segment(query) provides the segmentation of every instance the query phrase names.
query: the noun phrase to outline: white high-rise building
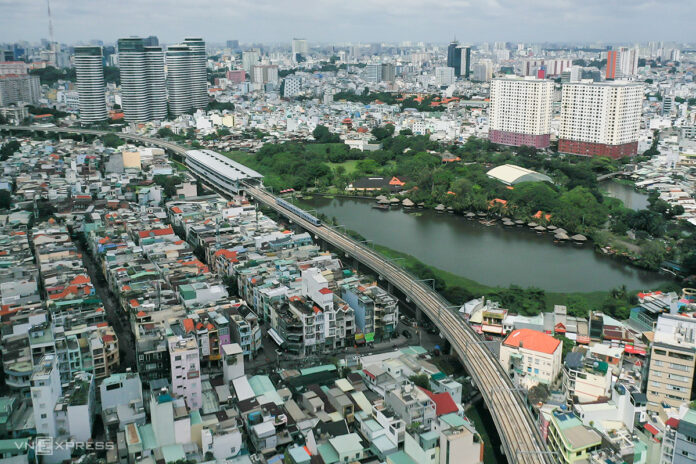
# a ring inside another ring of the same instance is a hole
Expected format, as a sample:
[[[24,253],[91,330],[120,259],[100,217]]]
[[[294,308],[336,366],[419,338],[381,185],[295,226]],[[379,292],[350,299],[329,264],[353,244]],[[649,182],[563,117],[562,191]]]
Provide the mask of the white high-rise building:
[[[637,75],[638,68],[639,54],[639,50],[636,48],[621,47],[619,51],[619,72],[621,77],[632,77]]]
[[[20,75],[14,76],[8,75],[6,76],[0,76],[0,106],[8,106],[11,104],[17,104],[21,103],[36,104],[41,97],[41,93],[40,80],[38,76],[26,75]]]
[[[454,68],[450,67],[436,67],[435,72],[435,84],[439,87],[452,85],[455,81],[455,72]]]
[[[491,80],[490,95],[489,124],[489,138],[492,142],[505,145],[520,146],[524,145],[539,148],[545,148],[549,146],[552,103],[554,85],[553,81],[531,78],[499,78]]]
[[[195,108],[204,108],[208,105],[207,76],[207,64],[206,43],[200,38],[185,38],[183,44],[188,45],[192,53],[191,66],[191,73],[192,97]]]
[[[103,69],[103,59],[102,48],[98,46],[81,46],[75,48],[75,57],[74,57],[79,98],[80,118],[81,123],[88,124],[107,120],[107,115]]]
[[[256,84],[267,84],[265,83],[277,84],[279,81],[278,65],[257,65],[252,68],[252,82]]]
[[[202,389],[200,373],[200,361],[198,344],[194,337],[184,338],[180,336],[172,336],[168,338],[171,369],[171,378],[172,392],[177,395],[185,398],[187,406],[191,409],[199,409],[202,405]]]
[[[368,64],[365,69],[365,80],[372,82],[380,82],[382,77],[382,69],[381,64]]]
[[[559,152],[589,156],[608,156],[614,158],[636,155],[637,151],[643,95],[643,85],[619,81],[597,83],[584,82],[563,84],[561,107],[561,122],[559,134]]]
[[[245,71],[251,75],[253,67],[257,65],[260,59],[260,54],[258,49],[254,49],[247,51],[242,52],[242,66]]]
[[[473,81],[486,82],[492,79],[493,70],[493,66],[492,61],[487,59],[483,59],[474,65],[473,70]]]
[[[167,86],[169,97],[169,110],[174,115],[178,115],[206,107],[208,102],[205,47],[205,43],[200,39],[186,39],[185,43],[169,46],[166,53],[167,71]]]
[[[307,57],[308,53],[308,47],[306,39],[293,38],[292,43],[292,62],[299,62],[298,58],[302,59]]]
[[[167,107],[164,65],[164,54],[160,46],[145,46],[145,39],[139,38],[126,38],[118,40],[118,58],[120,70],[122,107],[124,112],[125,120],[129,122],[142,122],[165,119],[167,114]]]

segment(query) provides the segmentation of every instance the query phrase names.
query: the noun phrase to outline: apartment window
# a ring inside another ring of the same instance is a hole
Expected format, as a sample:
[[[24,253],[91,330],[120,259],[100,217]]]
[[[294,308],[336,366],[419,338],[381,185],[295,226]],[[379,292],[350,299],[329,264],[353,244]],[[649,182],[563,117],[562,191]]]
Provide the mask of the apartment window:
[[[693,357],[694,356],[676,352],[669,352],[669,357],[675,358],[678,359],[686,360],[690,361],[693,360]]]

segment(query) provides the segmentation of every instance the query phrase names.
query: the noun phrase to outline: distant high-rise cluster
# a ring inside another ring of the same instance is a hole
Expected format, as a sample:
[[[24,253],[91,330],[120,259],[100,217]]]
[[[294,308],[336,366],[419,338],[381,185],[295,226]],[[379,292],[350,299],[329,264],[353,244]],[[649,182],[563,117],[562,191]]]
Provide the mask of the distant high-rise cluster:
[[[90,124],[107,120],[107,115],[104,78],[103,69],[103,54],[101,46],[81,46],[75,48],[75,65],[78,91],[79,97],[80,119],[83,124]]]
[[[146,46],[147,39],[137,38],[118,39],[118,46],[121,86],[121,97],[125,120],[129,122],[142,122],[165,119],[167,114],[167,105],[164,66],[164,54],[160,46]]]
[[[637,48],[620,47],[618,50],[611,50],[607,51],[606,68],[606,80],[612,80],[622,78],[629,78],[637,75],[639,55]]]

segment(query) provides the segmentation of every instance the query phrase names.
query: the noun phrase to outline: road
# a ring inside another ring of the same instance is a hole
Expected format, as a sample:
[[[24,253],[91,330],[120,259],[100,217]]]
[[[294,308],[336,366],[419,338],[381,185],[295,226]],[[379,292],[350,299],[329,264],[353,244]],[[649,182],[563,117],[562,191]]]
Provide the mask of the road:
[[[373,250],[328,227],[316,226],[277,204],[273,195],[263,189],[248,185],[246,191],[256,200],[270,207],[297,224],[315,236],[344,251],[375,271],[398,288],[433,321],[450,343],[472,377],[488,407],[501,438],[504,453],[510,463],[537,464],[558,462],[548,450],[536,424],[522,397],[496,359],[484,345],[479,337],[437,292],[426,286],[417,278]],[[55,127],[7,126],[0,125],[0,129],[103,135],[113,132],[93,130]],[[167,149],[183,156],[187,150],[168,141],[129,134],[117,133],[122,138]]]

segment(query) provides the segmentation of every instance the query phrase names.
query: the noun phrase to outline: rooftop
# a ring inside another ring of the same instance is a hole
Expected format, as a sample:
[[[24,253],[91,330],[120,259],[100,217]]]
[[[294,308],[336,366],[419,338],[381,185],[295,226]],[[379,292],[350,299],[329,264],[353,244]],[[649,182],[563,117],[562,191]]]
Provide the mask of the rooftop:
[[[510,333],[503,343],[505,346],[518,348],[522,348],[538,352],[549,354],[553,354],[561,343],[561,341],[545,333],[529,329],[519,329]]]
[[[492,169],[487,172],[488,177],[494,178],[507,185],[512,185],[523,182],[552,182],[552,180],[549,176],[518,166],[509,164],[505,164]]]

